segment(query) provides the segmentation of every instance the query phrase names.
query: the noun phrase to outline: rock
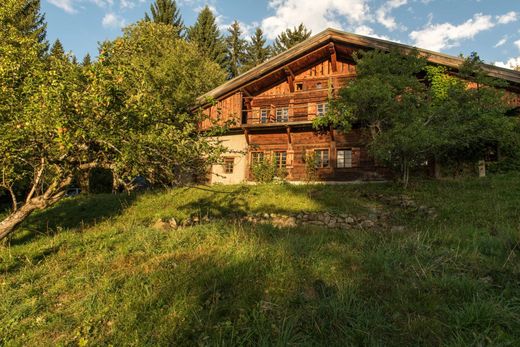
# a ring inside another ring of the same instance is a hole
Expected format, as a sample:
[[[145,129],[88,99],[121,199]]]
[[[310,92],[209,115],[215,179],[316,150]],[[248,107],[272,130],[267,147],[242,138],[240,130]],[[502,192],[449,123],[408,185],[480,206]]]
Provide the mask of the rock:
[[[168,222],[166,222],[161,218],[160,218],[152,225],[152,229],[153,228],[157,230],[161,230],[165,231],[170,229],[170,226]]]
[[[360,225],[363,228],[371,228],[375,226],[375,223],[373,221],[369,220],[365,220],[361,222]]]
[[[356,221],[351,217],[347,217],[345,220],[345,222],[349,224],[352,224]]]
[[[392,226],[390,230],[392,232],[403,232],[405,229],[405,227],[403,226]]]
[[[176,218],[170,218],[168,221],[169,227],[172,229],[176,229],[178,228],[178,224],[176,220],[174,219]]]

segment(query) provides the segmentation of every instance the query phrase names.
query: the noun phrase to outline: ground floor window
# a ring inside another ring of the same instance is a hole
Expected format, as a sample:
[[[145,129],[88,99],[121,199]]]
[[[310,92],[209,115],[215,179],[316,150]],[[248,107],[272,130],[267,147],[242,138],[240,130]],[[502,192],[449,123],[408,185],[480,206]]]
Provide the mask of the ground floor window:
[[[287,152],[285,151],[275,151],[274,154],[275,163],[278,168],[284,168],[286,167],[287,157]]]
[[[316,168],[324,168],[329,167],[329,150],[327,149],[320,149],[314,151],[316,162]]]
[[[264,152],[251,152],[251,165],[257,164],[263,161],[264,159]]]
[[[318,117],[322,117],[322,116],[326,115],[328,108],[328,107],[327,103],[318,103],[316,106],[316,114]]]
[[[230,157],[226,158],[224,158],[224,164],[223,162],[224,172],[226,174],[232,174],[234,169],[234,158]]]
[[[350,149],[338,149],[337,151],[336,164],[337,168],[351,168],[352,166],[352,150]]]

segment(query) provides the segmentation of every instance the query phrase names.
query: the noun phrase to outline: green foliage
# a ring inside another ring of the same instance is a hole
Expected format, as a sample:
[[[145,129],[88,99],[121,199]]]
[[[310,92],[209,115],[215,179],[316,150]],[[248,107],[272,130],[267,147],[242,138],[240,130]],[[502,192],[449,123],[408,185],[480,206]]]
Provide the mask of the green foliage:
[[[306,154],[305,159],[305,178],[307,182],[312,182],[317,181],[318,177],[318,159],[315,153],[314,152],[310,152]]]
[[[256,182],[265,183],[273,182],[277,175],[278,167],[275,161],[267,158],[262,159],[257,161],[251,165],[251,172]]]
[[[48,43],[46,39],[46,32],[47,24],[45,20],[45,15],[41,13],[41,0],[19,0],[20,7],[18,5],[9,20],[9,24],[16,26],[22,35],[30,37],[36,40],[40,45],[40,54],[42,57],[48,48]],[[8,22],[1,22],[4,23]]]
[[[196,46],[175,37],[173,26],[148,22],[141,22],[125,29],[123,36],[111,42],[104,42],[97,62],[82,68],[70,63],[67,59],[58,59],[52,56],[47,60],[40,59],[38,53],[40,46],[34,39],[21,36],[13,26],[1,32],[0,88],[4,91],[0,97],[0,115],[3,125],[0,130],[0,149],[2,153],[3,187],[7,190],[22,185],[33,187],[27,199],[27,211],[43,208],[59,200],[77,172],[97,167],[111,169],[117,182],[127,182],[137,175],[143,176],[154,184],[182,183],[204,173],[207,164],[215,161],[220,157],[221,145],[209,141],[197,131],[198,122],[203,119],[203,115],[192,115],[190,111],[197,97],[222,82],[224,77],[219,66],[200,54]],[[11,16],[11,8],[1,9],[0,16]],[[18,6],[14,0],[9,0],[9,6]]]
[[[60,40],[58,39],[56,39],[50,50],[50,56],[55,58],[56,59],[65,59],[65,52],[62,44]]]
[[[155,0],[155,2],[150,5],[150,11],[151,17],[145,12],[145,21],[152,21],[156,23],[160,23],[173,26],[174,32],[176,38],[180,38],[183,36],[184,26],[183,20],[179,9],[175,0]]]
[[[224,39],[221,34],[217,25],[215,16],[207,5],[205,6],[198,15],[197,20],[187,31],[187,39],[198,46],[200,53],[217,63],[225,69],[226,64],[226,44]]]
[[[271,53],[270,51],[270,47],[266,45],[266,40],[263,33],[262,29],[258,27],[255,31],[255,34],[251,37],[251,41],[247,45],[246,50],[245,61],[242,70],[243,72],[248,70],[266,61],[269,57]]]
[[[226,39],[227,49],[227,65],[228,74],[229,78],[233,78],[239,75],[245,60],[245,57],[247,44],[246,40],[241,37],[242,33],[239,23],[235,20],[232,24],[228,29],[229,35]]]
[[[2,278],[0,309],[0,344],[5,345],[134,345],[145,346],[168,345],[247,345],[412,346],[475,345],[514,346],[520,338],[518,235],[520,196],[520,175],[513,174],[482,179],[432,181],[422,182],[406,193],[421,205],[435,207],[439,215],[438,220],[430,221],[406,209],[389,209],[377,200],[367,199],[367,193],[389,197],[402,195],[402,188],[393,184],[329,185],[274,185],[201,187],[181,188],[137,195],[115,194],[80,196],[62,201],[52,209],[33,215],[13,239],[10,247],[0,248],[0,270]],[[404,230],[390,232],[391,227],[373,230],[332,230],[313,225],[278,229],[268,224],[251,224],[229,219],[216,219],[202,225],[169,232],[151,227],[158,218],[183,219],[193,215],[230,216],[246,212],[279,214],[324,211],[366,216],[372,208],[381,208],[392,216],[391,225],[402,225]]]
[[[84,57],[82,63],[83,66],[86,67],[91,65],[92,63],[91,57],[89,53],[87,53]]]
[[[271,51],[273,56],[281,53],[304,41],[310,37],[312,32],[309,30],[302,23],[298,26],[296,26],[292,29],[288,28],[283,32],[278,35],[273,43],[272,49]]]

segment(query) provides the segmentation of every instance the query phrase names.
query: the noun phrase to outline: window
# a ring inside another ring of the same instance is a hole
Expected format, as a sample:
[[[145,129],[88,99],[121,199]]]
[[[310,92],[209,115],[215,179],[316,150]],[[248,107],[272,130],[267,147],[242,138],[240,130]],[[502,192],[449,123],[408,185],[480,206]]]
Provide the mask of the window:
[[[274,152],[274,156],[276,165],[278,168],[284,168],[286,167],[287,153],[288,152],[282,151],[277,151],[279,152]]]
[[[322,117],[320,116],[324,116],[327,113],[328,107],[327,103],[320,103],[316,105],[316,115]]]
[[[329,150],[327,149],[322,149],[320,150],[316,150],[314,151],[316,160],[316,168],[325,168],[329,166]]]
[[[251,155],[251,164],[253,165],[263,161],[264,159],[264,152],[252,152]]]
[[[296,90],[298,91],[302,91],[303,89],[303,83],[296,83]]]
[[[262,109],[260,112],[260,123],[268,123],[268,119],[269,113],[268,109]]]
[[[234,158],[224,158],[224,163],[223,165],[224,169],[224,173],[227,174],[231,174],[233,173],[234,165]]]
[[[338,149],[337,151],[337,155],[336,164],[337,168],[351,168],[352,166],[352,150],[348,149]]]
[[[316,89],[321,89],[322,88],[322,84],[323,83],[319,82],[317,83],[316,84]]]
[[[277,108],[276,111],[276,122],[288,122],[288,108],[286,107],[282,108]]]

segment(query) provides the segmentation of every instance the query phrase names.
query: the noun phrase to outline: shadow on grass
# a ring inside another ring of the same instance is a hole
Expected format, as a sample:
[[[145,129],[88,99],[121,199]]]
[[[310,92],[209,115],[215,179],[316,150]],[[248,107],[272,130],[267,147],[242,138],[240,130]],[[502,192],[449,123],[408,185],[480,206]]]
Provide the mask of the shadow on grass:
[[[128,208],[139,195],[137,194],[100,194],[96,195],[81,195],[76,197],[64,199],[51,208],[33,214],[22,224],[23,232],[15,234],[10,243],[12,245],[22,244],[30,241],[38,235],[53,235],[64,229],[82,229],[87,228],[106,219],[119,215],[127,208]]]

